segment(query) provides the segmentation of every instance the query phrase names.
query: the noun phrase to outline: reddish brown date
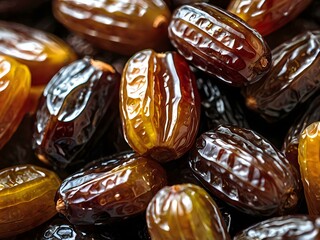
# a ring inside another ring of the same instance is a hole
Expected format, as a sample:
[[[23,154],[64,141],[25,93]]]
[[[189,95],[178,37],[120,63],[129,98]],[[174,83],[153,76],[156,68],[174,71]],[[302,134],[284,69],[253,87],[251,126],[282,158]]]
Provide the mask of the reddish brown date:
[[[33,137],[33,147],[39,159],[56,167],[65,167],[78,156],[86,146],[101,135],[112,121],[117,113],[118,92],[120,81],[120,76],[111,65],[88,58],[84,58],[76,61],[62,69],[54,76],[45,89],[36,114],[35,131]]]
[[[174,52],[169,52],[158,54],[152,50],[145,50],[135,54],[127,63],[124,69],[120,89],[120,111],[124,134],[129,145],[138,153],[146,156],[150,156],[159,161],[164,162],[179,158],[190,149],[196,137],[200,118],[200,101],[194,76],[185,60],[178,54]]]
[[[226,83],[239,87],[259,80],[269,69],[271,65],[271,57],[269,48],[262,38],[260,34],[250,27],[239,18],[217,7],[204,3],[182,6],[175,11],[169,26],[169,37],[171,42],[184,57],[201,70],[218,77]]]
[[[196,146],[192,155],[189,160],[190,166],[194,173],[205,186],[215,195],[232,206],[248,214],[269,216],[275,214],[282,214],[296,209],[300,194],[301,188],[296,169],[292,167],[286,158],[269,142],[261,136],[253,131],[244,128],[225,126],[220,125],[214,130],[203,133],[196,141]]]
[[[272,51],[273,62],[271,71],[262,79],[256,83],[249,86],[243,89],[243,93],[246,98],[246,103],[249,108],[257,112],[268,121],[272,122],[277,121],[285,117],[299,105],[309,99],[316,91],[320,89],[320,31],[308,31],[280,45]]]
[[[166,175],[164,169],[156,162],[147,158],[130,155],[120,155],[115,158],[107,159],[91,164],[86,168],[64,180],[56,195],[56,205],[57,211],[65,215],[72,224],[81,225],[100,224],[109,223],[120,219],[124,219],[142,213],[146,209],[149,202],[159,189],[166,185]]]

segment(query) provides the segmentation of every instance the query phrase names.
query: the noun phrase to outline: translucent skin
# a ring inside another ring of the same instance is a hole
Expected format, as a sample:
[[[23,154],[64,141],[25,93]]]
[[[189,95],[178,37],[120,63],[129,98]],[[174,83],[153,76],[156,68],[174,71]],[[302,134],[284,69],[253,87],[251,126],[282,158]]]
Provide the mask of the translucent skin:
[[[25,107],[28,96],[30,90],[31,82],[31,77],[30,72],[27,66],[16,61],[12,58],[5,56],[0,55],[0,150],[11,137],[18,127],[26,111]]]
[[[298,159],[300,167],[300,173],[304,188],[304,192],[308,208],[309,214],[312,215],[320,215],[320,202],[319,198],[320,194],[320,140],[320,122],[314,122],[307,127],[303,132],[299,140],[298,155]]]
[[[146,218],[149,232],[152,240],[172,240],[183,239],[194,240],[231,239],[226,229],[225,223],[215,202],[205,190],[197,185],[189,184],[181,184],[162,188],[153,198],[149,204],[146,213]]]
[[[230,85],[238,87],[257,81],[270,69],[271,61],[271,57],[269,48],[258,32],[250,27],[239,18],[231,14],[226,11],[212,5],[204,3],[199,3],[191,5],[185,5],[175,10],[169,25],[169,37],[173,45],[179,52],[183,56],[195,66],[205,72],[218,77],[224,82]]]
[[[271,33],[280,28],[292,20],[300,14],[312,1],[312,0],[251,0],[233,0],[228,4],[227,10],[236,15],[248,23],[252,27],[256,29],[261,35],[265,36]]]
[[[21,165],[2,169],[0,172],[0,238],[3,238],[16,235],[34,228],[53,217],[56,213],[53,199],[58,188],[61,182],[57,175],[52,171],[32,165]]]
[[[174,52],[167,52],[163,54],[158,54],[151,50],[145,50],[135,54],[132,58],[128,60],[123,72],[120,89],[120,113],[125,137],[129,145],[138,153],[144,155],[149,156],[161,162],[167,162],[178,158],[188,151],[194,142],[198,129],[200,118],[200,101],[194,75],[191,71],[186,61],[178,54]]]
[[[69,29],[83,36],[90,42],[106,50],[126,55],[130,55],[145,48],[154,48],[159,50],[166,45],[167,39],[167,29],[171,15],[169,10],[165,3],[161,0],[77,0],[55,0],[53,3],[53,12],[56,18]]]
[[[48,33],[22,25],[10,22],[0,21],[0,54],[7,55],[28,66],[32,76],[32,85],[44,85],[48,83],[53,76],[53,75],[57,73],[59,69],[75,60],[76,56],[72,49],[65,43],[57,37]]]

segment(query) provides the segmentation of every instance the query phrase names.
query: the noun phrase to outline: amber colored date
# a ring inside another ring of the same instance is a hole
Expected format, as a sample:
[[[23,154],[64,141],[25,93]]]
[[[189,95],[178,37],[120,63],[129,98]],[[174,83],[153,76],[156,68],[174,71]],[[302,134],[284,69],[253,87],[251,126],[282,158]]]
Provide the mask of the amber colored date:
[[[272,51],[273,61],[272,67],[269,73],[262,79],[256,83],[244,88],[243,93],[246,99],[246,103],[249,108],[257,112],[268,121],[272,122],[280,120],[286,116],[300,104],[308,100],[316,91],[320,89],[320,31],[308,31],[280,45]]]
[[[65,215],[68,220],[73,224],[80,225],[101,224],[108,223],[127,218],[136,215],[145,211],[149,202],[159,189],[166,185],[166,175],[164,169],[156,162],[150,159],[133,155],[120,155],[115,158],[107,159],[97,162],[97,164],[92,163],[87,167],[64,180],[56,196],[56,207],[57,211]]]
[[[250,0],[246,1],[238,0],[232,0],[228,6],[227,10],[241,18],[249,24],[252,27],[256,29],[260,34],[264,36],[269,34],[280,28],[292,20],[300,14],[313,0],[293,0],[295,1],[287,0]]]
[[[262,222],[256,224],[238,233],[233,239],[236,240],[241,240],[264,239],[284,239],[297,240],[302,239],[315,240],[320,238],[320,228],[319,224],[320,218],[318,217],[306,215],[286,215],[288,216],[274,217],[269,219]]]
[[[33,147],[38,158],[44,162],[49,163],[56,167],[64,168],[80,154],[81,155],[83,150],[100,137],[108,127],[118,112],[118,96],[118,92],[120,81],[120,76],[112,66],[106,63],[85,57],[84,59],[78,60],[63,68],[55,75],[46,87],[36,113],[35,131],[33,137]]]
[[[298,155],[298,159],[300,167],[300,173],[304,188],[304,192],[308,208],[309,215],[320,215],[320,202],[319,198],[320,194],[320,157],[319,153],[320,145],[320,121],[310,124],[303,132],[299,140]]]
[[[166,4],[161,0],[127,0],[123,1],[117,0],[112,1],[104,0],[98,2],[94,0],[55,0],[53,3],[53,12],[56,18],[69,29],[83,36],[90,42],[103,49],[114,52],[126,55],[130,55],[145,48],[154,48],[160,50],[165,47],[167,40],[167,29],[171,14]]]
[[[127,63],[124,69],[120,89],[120,111],[124,134],[129,145],[138,153],[144,155],[149,156],[161,162],[164,162],[179,158],[190,149],[196,137],[197,132],[200,119],[200,100],[198,94],[195,78],[187,63],[180,55],[175,52],[168,52],[158,54],[152,50],[144,50],[135,54]]]
[[[296,169],[291,165],[281,152],[276,149],[271,143],[260,135],[251,130],[234,126],[224,126],[220,125],[215,129],[204,133],[197,139],[195,149],[190,157],[189,164],[194,173],[205,186],[215,195],[230,205],[248,214],[270,216],[276,214],[284,214],[294,210],[297,206],[300,195],[301,188]]]
[[[174,11],[169,27],[169,37],[171,42],[182,55],[194,65],[205,72],[218,77],[226,83],[238,87],[249,84],[258,80],[270,69],[271,63],[271,57],[269,48],[262,38],[260,34],[250,27],[239,18],[215,6],[204,3],[199,3],[191,5],[184,5]]]
[[[10,237],[29,230],[43,223],[48,220],[56,214],[54,201],[53,200],[56,192],[61,182],[57,175],[53,172],[49,170],[32,165],[18,165],[0,170],[0,238]]]
[[[11,137],[18,127],[26,111],[25,107],[28,96],[30,90],[31,82],[31,77],[30,72],[27,66],[16,61],[12,58],[6,56],[0,55],[0,149],[4,146]]]
[[[192,184],[180,184],[162,188],[153,198],[150,202],[147,209],[146,214],[147,223],[150,235],[153,240],[165,240],[188,239],[199,240],[222,239],[220,240],[230,239],[224,221],[217,205],[207,192],[199,186]]]
[[[55,73],[56,74],[60,68],[68,64],[76,59],[76,57],[72,49],[65,43],[57,37],[48,33],[16,23],[0,21],[0,54],[7,55],[28,66],[32,76],[32,85],[46,85]]]

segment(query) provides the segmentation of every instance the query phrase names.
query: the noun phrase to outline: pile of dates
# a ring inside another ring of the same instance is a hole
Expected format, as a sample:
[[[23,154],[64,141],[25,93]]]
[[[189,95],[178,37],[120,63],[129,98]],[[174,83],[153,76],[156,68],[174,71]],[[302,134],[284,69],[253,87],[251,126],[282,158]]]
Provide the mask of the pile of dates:
[[[0,240],[129,240],[320,239],[320,7],[318,0],[229,0],[1,0],[0,5]]]

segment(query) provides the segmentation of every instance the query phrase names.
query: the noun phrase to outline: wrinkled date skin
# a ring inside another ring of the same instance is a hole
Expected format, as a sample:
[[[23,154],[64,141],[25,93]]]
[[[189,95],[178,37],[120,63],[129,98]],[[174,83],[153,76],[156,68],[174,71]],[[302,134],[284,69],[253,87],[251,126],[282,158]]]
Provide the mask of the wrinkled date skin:
[[[6,56],[0,55],[0,122],[0,149],[5,145],[14,133],[18,127],[23,117],[26,112],[25,106],[28,95],[30,90],[31,82],[31,77],[30,72],[27,66],[16,61],[12,58]]]
[[[169,37],[173,45],[184,57],[201,70],[210,74],[218,77],[224,82],[233,86],[240,87],[259,80],[269,69],[271,65],[271,57],[269,48],[262,38],[261,35],[237,17],[217,7],[204,3],[199,3],[191,5],[184,5],[174,11],[169,27]]]
[[[145,211],[149,202],[159,189],[160,190],[167,183],[165,171],[157,162],[144,157],[125,155],[122,158],[121,154],[118,158],[112,159],[106,159],[105,163],[99,162],[96,164],[91,164],[86,168],[64,180],[56,195],[56,207],[57,211],[65,215],[72,224],[81,225],[99,224],[108,223],[127,218],[136,215]]]
[[[302,239],[315,240],[320,238],[320,218],[318,217],[306,215],[286,215],[288,216],[274,217],[269,219],[262,222],[256,224],[238,233],[233,239],[236,240],[241,240],[264,239],[284,239],[297,240]]]
[[[258,112],[264,118],[270,122],[278,121],[286,116],[300,104],[308,100],[316,91],[320,89],[320,31],[308,31],[280,45],[272,51],[273,61],[272,67],[269,73],[262,79],[258,82],[244,88],[243,93],[246,99],[246,105],[251,109]]]
[[[149,156],[161,162],[167,162],[178,158],[188,151],[191,147],[195,140],[198,129],[200,118],[200,101],[196,84],[196,80],[187,63],[180,55],[175,52],[169,52],[158,54],[152,50],[145,50],[135,54],[127,63],[123,72],[120,89],[120,111],[125,138],[130,146],[138,153],[144,155]]]
[[[98,1],[94,0],[55,0],[53,3],[53,12],[56,18],[69,29],[83,36],[90,42],[106,50],[126,55],[130,55],[146,48],[155,48],[159,50],[167,41],[167,29],[171,14],[166,4],[161,0],[115,0],[111,1],[107,0]]]
[[[238,0],[232,0],[228,6],[227,10],[236,15],[248,23],[252,27],[256,29],[263,37],[271,33],[280,28],[292,20],[300,14],[312,1],[312,0],[251,0],[246,1]]]
[[[284,214],[295,209],[299,200],[301,188],[296,169],[292,167],[286,158],[265,139],[253,131],[248,129],[221,125],[215,129],[204,133],[197,139],[195,148],[189,160],[190,166],[196,176],[212,193],[227,203],[245,213],[253,215],[270,216],[274,214]]]
[[[49,170],[32,165],[19,165],[0,170],[0,238],[10,237],[29,230],[43,223],[48,220],[56,214],[54,201],[53,201],[55,194],[61,183],[59,177],[53,172]]]
[[[54,76],[45,89],[36,114],[35,131],[33,137],[33,147],[38,158],[45,163],[49,163],[56,167],[64,168],[79,155],[84,148],[94,140],[97,140],[108,127],[118,112],[117,104],[118,100],[118,92],[120,81],[120,76],[111,65],[85,57],[84,59],[78,60],[63,68]]]
[[[11,22],[0,21],[0,53],[11,57],[28,66],[30,70],[32,78],[32,85],[46,85],[54,75],[60,68],[70,63],[76,59],[76,55],[70,47],[60,39],[57,37],[48,33],[22,25]]]
[[[300,167],[300,173],[304,188],[304,193],[308,207],[308,211],[310,215],[320,215],[320,202],[319,198],[320,194],[320,177],[319,173],[320,169],[320,157],[319,153],[320,145],[320,121],[310,124],[303,132],[299,140],[298,155],[298,159]]]
[[[217,205],[207,192],[199,186],[191,184],[180,184],[178,185],[168,186],[161,189],[150,202],[147,209],[146,214],[147,223],[150,235],[152,240],[166,240],[189,239],[196,240],[227,239],[231,239],[226,229],[225,223]]]

